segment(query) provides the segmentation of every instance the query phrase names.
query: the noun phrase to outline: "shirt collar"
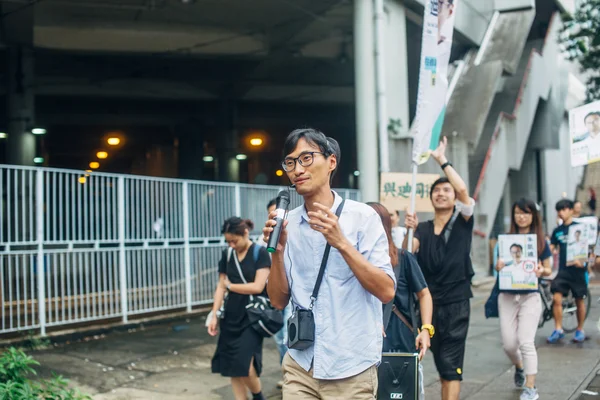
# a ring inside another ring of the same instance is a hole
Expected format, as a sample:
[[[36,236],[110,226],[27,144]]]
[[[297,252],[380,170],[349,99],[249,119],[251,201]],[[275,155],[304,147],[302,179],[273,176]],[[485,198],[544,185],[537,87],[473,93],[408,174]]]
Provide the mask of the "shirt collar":
[[[330,210],[334,213],[336,212],[338,207],[341,204],[342,198],[333,190],[330,191],[334,194],[334,202]],[[309,218],[308,214],[307,213],[306,206],[304,203],[302,207],[301,217],[298,222],[299,226],[303,221],[308,222]]]

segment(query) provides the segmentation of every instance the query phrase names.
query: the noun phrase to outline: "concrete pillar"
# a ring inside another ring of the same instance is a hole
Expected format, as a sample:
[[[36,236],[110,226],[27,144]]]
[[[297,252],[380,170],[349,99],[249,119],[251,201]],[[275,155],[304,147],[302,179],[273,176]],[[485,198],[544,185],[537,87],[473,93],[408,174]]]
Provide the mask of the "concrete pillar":
[[[36,138],[30,131],[34,126],[34,94],[33,90],[34,72],[33,41],[33,7],[23,8],[21,4],[15,3],[2,3],[0,10],[4,16],[3,21],[4,41],[6,45],[7,79],[6,85],[7,91],[7,155],[6,159],[9,164],[24,165],[33,165],[33,160],[36,155]]]
[[[239,161],[235,158],[240,150],[239,141],[239,137],[237,129],[238,121],[238,112],[237,105],[233,100],[224,99],[221,104],[219,131],[217,142],[217,179],[220,181],[235,182],[239,182]]]
[[[410,116],[409,111],[409,89],[407,43],[406,13],[403,3],[398,0],[387,0],[385,4],[386,16],[385,34],[386,76],[386,87],[387,109],[390,120],[398,120],[402,123],[398,130],[396,138],[389,138],[390,164],[390,170],[394,172],[410,172],[412,152],[412,140],[409,133]]]
[[[178,144],[177,153],[178,175],[179,178],[200,180],[204,178],[204,167],[205,161],[203,160],[204,154],[204,138],[202,128],[192,122],[187,124],[178,126],[175,129]]]
[[[362,194],[362,201],[379,201],[379,168],[378,145],[376,118],[376,103],[375,82],[373,5],[371,0],[354,0],[354,48],[355,70],[355,96],[357,135],[357,151],[358,169],[360,173],[358,180],[358,186]]]

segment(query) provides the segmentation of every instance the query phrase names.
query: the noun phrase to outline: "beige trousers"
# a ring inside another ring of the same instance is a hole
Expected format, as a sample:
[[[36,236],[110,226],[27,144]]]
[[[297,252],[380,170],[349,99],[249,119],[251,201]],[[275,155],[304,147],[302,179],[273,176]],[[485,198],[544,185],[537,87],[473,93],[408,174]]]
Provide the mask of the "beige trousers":
[[[335,380],[325,380],[313,378],[313,373],[312,369],[307,372],[287,353],[284,357],[282,365],[284,376],[284,383],[282,391],[283,396],[283,400],[310,400],[314,399],[325,400],[375,400],[378,387],[377,370],[376,366],[372,366],[365,371],[355,376],[343,379]]]

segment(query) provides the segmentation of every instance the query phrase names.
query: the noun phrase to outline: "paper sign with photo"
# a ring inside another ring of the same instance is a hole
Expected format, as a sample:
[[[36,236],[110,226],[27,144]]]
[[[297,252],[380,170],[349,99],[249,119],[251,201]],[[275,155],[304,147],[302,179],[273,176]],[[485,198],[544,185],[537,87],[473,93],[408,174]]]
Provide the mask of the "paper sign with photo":
[[[577,224],[582,224],[586,226],[587,235],[588,241],[588,245],[593,246],[596,244],[598,233],[598,218],[594,216],[586,216],[588,217],[573,218],[573,222]]]
[[[537,244],[537,237],[533,234],[515,234],[513,235],[500,235],[498,239],[499,247],[499,257],[504,261],[505,266],[499,273],[499,286],[501,290],[534,290],[538,288],[538,280],[535,274],[535,270],[538,263]]]
[[[600,100],[587,104],[569,111],[569,127],[571,139],[571,163],[572,167],[585,165],[600,161]]]
[[[586,261],[588,257],[588,251],[589,249],[587,233],[588,233],[588,227],[584,224],[574,224],[569,227],[569,231],[567,249],[567,264],[571,263],[578,260]]]

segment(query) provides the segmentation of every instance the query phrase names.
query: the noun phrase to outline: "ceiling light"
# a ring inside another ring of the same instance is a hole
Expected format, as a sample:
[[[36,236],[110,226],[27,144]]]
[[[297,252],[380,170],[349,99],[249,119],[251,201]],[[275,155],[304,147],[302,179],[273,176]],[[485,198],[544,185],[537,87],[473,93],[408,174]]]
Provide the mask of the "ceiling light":
[[[279,169],[274,173],[279,177],[283,176],[283,171],[280,169]]]
[[[3,132],[0,132],[0,139],[6,139],[7,137],[7,133]]]
[[[42,157],[35,157],[33,160],[34,163],[39,164],[40,164],[44,162],[44,158]]]
[[[257,147],[262,145],[263,143],[263,139],[256,137],[250,139],[250,144],[253,146]]]
[[[42,128],[35,128],[31,130],[32,134],[37,135],[42,135],[47,133],[46,129]]]
[[[204,156],[203,159],[203,161],[209,163],[209,162],[213,162],[214,161],[214,157],[212,156]]]
[[[89,167],[92,169],[96,169],[100,167],[100,164],[98,162],[94,161],[95,162],[90,162]]]
[[[108,153],[104,151],[100,151],[96,153],[97,158],[100,159],[106,159],[108,157]]]
[[[117,137],[110,137],[107,139],[107,143],[110,145],[115,146],[120,144],[120,139]]]
[[[238,154],[237,156],[236,154],[236,159],[240,161],[245,160],[247,159],[247,155],[243,154]]]

